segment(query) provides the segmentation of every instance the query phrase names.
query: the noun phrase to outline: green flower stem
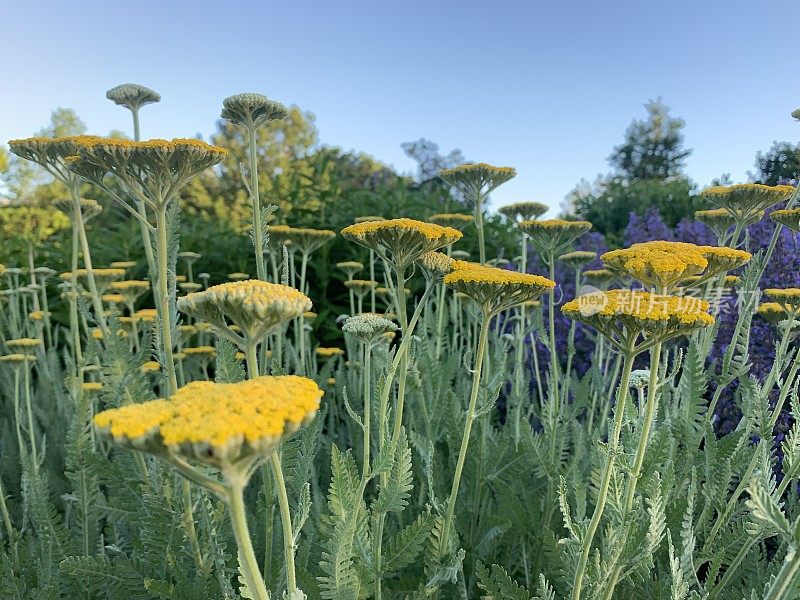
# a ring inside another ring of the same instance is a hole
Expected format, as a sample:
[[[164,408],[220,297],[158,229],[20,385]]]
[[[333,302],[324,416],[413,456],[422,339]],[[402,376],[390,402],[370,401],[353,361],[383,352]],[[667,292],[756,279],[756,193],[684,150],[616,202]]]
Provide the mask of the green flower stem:
[[[153,274],[156,273],[156,262],[153,253],[151,236],[146,224],[140,220],[139,224],[147,261],[149,273]],[[139,111],[137,107],[129,107],[132,114],[133,122],[134,140],[138,142],[141,139],[140,134]],[[145,204],[142,199],[137,197],[136,202],[136,209],[144,220],[147,216]],[[159,293],[155,289],[154,293]]]
[[[283,534],[284,542],[284,550],[287,578],[287,591],[289,598],[292,598],[297,588],[296,580],[294,554],[294,534],[292,528],[292,524],[287,492],[283,475],[280,456],[277,452],[273,452],[270,458],[271,466],[277,489]]]
[[[441,552],[447,548],[447,540],[454,515],[457,497],[473,424],[475,417],[477,399],[480,388],[481,374],[489,330],[489,325],[493,315],[489,313],[484,313],[479,335],[474,368],[471,391],[460,448],[445,515],[441,541],[439,547]]]
[[[364,342],[364,359],[363,363],[364,367],[362,375],[363,379],[363,443],[364,447],[363,452],[362,477],[366,477],[370,469],[370,446],[371,442],[370,438],[371,428],[371,350],[371,342]]]
[[[38,285],[36,274],[34,273],[35,265],[33,250],[33,244],[28,242],[27,254],[30,283],[34,286]],[[34,292],[32,295],[32,306],[34,311],[41,310],[41,307],[38,293]],[[42,324],[36,321],[35,326],[37,336],[44,344],[44,338],[42,328]],[[52,343],[50,336],[48,336],[48,342]]]
[[[393,441],[398,441],[402,424],[408,365],[408,352],[409,346],[407,345],[397,350],[401,353],[400,359],[397,400],[395,408],[394,423],[392,438]],[[397,267],[397,286],[395,293],[397,302],[399,321],[403,336],[411,336],[407,314],[407,302],[405,288],[406,282],[405,267]]]
[[[230,515],[238,548],[240,569],[254,600],[269,600],[270,597],[259,569],[254,552],[247,523],[243,494],[244,484],[232,484],[227,499]]]
[[[764,600],[782,600],[790,597],[789,593],[795,586],[794,584],[798,571],[800,571],[800,554],[794,546],[791,545],[783,565],[767,595],[764,598]]]
[[[34,473],[38,473],[38,453],[35,435],[33,414],[31,400],[31,388],[30,373],[31,367],[29,361],[26,360],[24,365],[25,373],[24,381],[25,393],[25,400],[29,433]]]
[[[658,372],[660,367],[663,342],[657,342],[652,349],[650,363],[650,372],[644,416],[635,457],[627,486],[626,497],[622,515],[624,521],[632,510],[638,480],[640,476],[646,449],[656,412],[657,404]],[[622,570],[622,565],[616,564],[609,577],[604,600],[611,600]],[[640,411],[642,409],[640,392]]]
[[[24,457],[26,451],[21,430],[20,413],[20,394],[19,390],[20,370],[21,366],[14,366],[14,419],[18,444],[20,460]]]
[[[15,569],[19,571],[19,561],[15,536],[9,513],[5,499],[5,494],[2,483],[0,478],[0,508],[8,542],[9,548],[13,561]]]
[[[662,349],[662,342],[657,342],[651,351],[650,370],[646,407],[640,436],[627,491],[623,515],[629,514],[632,507],[638,480],[643,464],[645,454],[657,408],[658,372],[660,368]]]
[[[168,272],[169,268],[168,259],[168,247],[166,213],[166,208],[163,204],[157,214],[157,243],[158,265],[157,275],[159,292],[158,296],[163,350],[166,373],[168,380],[169,397],[178,390],[173,351],[172,332],[172,322],[170,314],[170,305],[173,292],[169,289]]]
[[[184,479],[182,493],[183,493],[184,517],[187,534],[192,550],[193,557],[198,570],[204,571],[204,562],[198,539],[193,512],[193,502],[191,492],[190,483],[188,479]]]
[[[369,254],[370,280],[375,282],[375,254],[374,250],[370,249]],[[371,312],[376,313],[376,294],[375,289],[373,286],[370,293],[371,299]]]
[[[634,360],[636,355],[630,347],[624,354],[624,363],[620,385],[617,390],[617,396],[613,431],[608,441],[608,451],[605,462],[597,501],[589,527],[583,539],[582,550],[578,565],[575,574],[571,596],[572,600],[580,600],[582,585],[592,547],[593,539],[600,524],[607,499],[614,463],[619,447],[619,443],[624,417],[624,409]]]
[[[257,274],[257,278],[266,282],[267,278],[263,253],[264,248],[263,237],[263,232],[261,218],[261,211],[257,165],[256,130],[255,124],[250,123],[248,127],[249,144],[248,148],[250,168],[250,190],[252,198],[253,222],[253,234]]]
[[[352,288],[348,288],[349,299],[350,305],[350,314],[351,316],[355,315],[355,305],[354,292]],[[353,277],[350,275],[348,275],[347,282],[352,281]]]
[[[259,370],[257,350],[257,345],[249,340],[248,341],[246,347],[246,359],[249,377],[251,379],[259,376]]]
[[[475,202],[475,221],[477,230],[479,246],[479,256],[481,265],[486,263],[485,237],[484,234],[484,228],[482,208],[483,195],[479,188],[476,192],[474,200]]]
[[[272,472],[276,486],[284,541],[284,549],[287,577],[288,594],[290,598],[296,589],[296,579],[294,559],[294,536],[287,492],[281,464],[279,452],[273,452],[270,457]],[[256,344],[248,340],[246,348],[246,356],[250,380],[258,376],[258,358],[256,350]],[[266,480],[266,473],[262,475]],[[256,572],[258,568],[256,564]]]
[[[263,570],[265,581],[269,582],[272,578],[272,556],[273,538],[274,516],[274,505],[270,501],[272,497],[272,493],[271,480],[265,469],[261,468],[262,477],[264,498],[268,506],[265,511],[265,534],[264,561]]]
[[[80,202],[79,191],[76,184],[70,187],[73,201],[73,208],[75,215],[75,222],[82,253],[88,287],[90,292],[95,314],[95,318],[104,336],[108,334],[108,330],[105,318],[102,304],[95,281],[90,250],[84,224]]]

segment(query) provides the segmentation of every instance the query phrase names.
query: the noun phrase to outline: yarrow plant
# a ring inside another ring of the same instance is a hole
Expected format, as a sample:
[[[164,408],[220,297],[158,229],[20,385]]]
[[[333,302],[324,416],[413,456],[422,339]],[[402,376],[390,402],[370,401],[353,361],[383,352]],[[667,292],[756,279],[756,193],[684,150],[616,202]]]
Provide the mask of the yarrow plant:
[[[800,595],[800,348],[800,234],[795,186],[750,184],[711,187],[699,193],[697,211],[673,230],[654,208],[630,218],[625,247],[610,248],[589,221],[545,217],[551,206],[533,201],[509,204],[490,217],[487,197],[517,174],[513,168],[471,163],[439,171],[437,181],[413,186],[400,176],[382,196],[383,169],[358,171],[366,186],[348,196],[355,170],[324,148],[311,169],[295,169],[302,156],[258,172],[263,157],[279,155],[265,143],[293,143],[289,109],[259,94],[239,94],[223,100],[220,147],[196,139],[140,140],[139,111],[161,97],[138,83],[109,89],[106,96],[133,116],[133,140],[87,136],[13,139],[9,149],[54,178],[33,203],[24,197],[0,208],[5,247],[0,285],[0,597],[64,599],[332,600],[484,598],[488,600],[787,599]],[[214,202],[248,198],[251,244],[223,224],[195,218],[181,226],[181,201],[195,202],[196,183],[214,186]],[[315,196],[308,205],[263,206],[258,184],[269,181],[275,194]],[[110,244],[118,214],[133,218],[141,234]],[[223,181],[239,151],[239,179]]]

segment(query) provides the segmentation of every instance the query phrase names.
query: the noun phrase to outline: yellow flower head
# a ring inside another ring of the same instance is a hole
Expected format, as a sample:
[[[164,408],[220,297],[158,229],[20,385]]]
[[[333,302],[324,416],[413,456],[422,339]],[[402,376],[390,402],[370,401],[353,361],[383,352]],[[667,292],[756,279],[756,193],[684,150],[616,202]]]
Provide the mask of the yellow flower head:
[[[108,436],[118,445],[164,456],[176,456],[225,470],[243,462],[247,464],[274,451],[284,439],[312,420],[317,413],[323,393],[312,379],[290,376],[265,376],[237,383],[193,382],[181,388],[168,400],[160,399],[103,411],[94,417],[94,424],[98,431]]]
[[[248,273],[238,272],[227,274],[227,278],[231,281],[241,281],[248,280],[250,277]]]
[[[202,358],[208,359],[213,358],[216,354],[216,350],[213,346],[203,345],[205,346],[190,347],[184,349],[184,353],[188,356],[196,356]]]
[[[150,282],[143,280],[125,280],[123,281],[114,281],[110,283],[109,288],[113,293],[117,293],[123,295],[127,303],[132,304],[141,296],[150,289]]]
[[[605,292],[596,291],[579,297],[563,305],[562,311],[565,316],[595,328],[616,346],[627,351],[643,351],[652,341],[662,341],[689,333],[700,328],[713,325],[715,319],[708,313],[709,303],[691,296],[675,296],[651,294],[643,291],[627,290],[612,290]],[[637,344],[641,335],[645,344]]]
[[[193,138],[167,140],[155,139],[140,142],[114,138],[88,138],[77,141],[77,149],[67,161],[69,169],[103,188],[105,175],[111,173],[120,179],[129,191],[154,209],[160,210],[173,199],[176,193],[193,177],[221,161],[228,151]]]
[[[682,242],[652,241],[632,245],[628,248],[607,252],[600,257],[613,270],[630,275],[645,285],[661,289],[671,289],[690,277],[702,274],[701,281],[705,281],[728,270],[739,267],[747,262],[751,257],[750,253],[725,247],[701,246]]]
[[[777,302],[767,302],[760,304],[756,311],[756,313],[766,319],[770,324],[777,325],[781,322],[788,319],[790,315],[783,307],[782,305]]]
[[[474,222],[474,216],[461,213],[439,213],[430,216],[428,220],[432,223],[439,225],[456,229],[462,232],[466,227]]]
[[[37,347],[41,345],[42,341],[37,338],[19,338],[15,339],[7,340],[6,344],[9,348],[16,349],[14,348],[23,349],[32,349]]]
[[[283,239],[287,240],[291,243],[292,247],[303,253],[309,254],[315,251],[325,244],[336,238],[336,232],[329,230],[322,230],[307,228],[299,228],[289,227],[281,232]]]
[[[699,194],[716,206],[725,209],[738,221],[742,223],[752,220],[755,215],[774,205],[790,198],[795,193],[795,187],[786,185],[771,186],[760,184],[748,183],[729,186],[714,186],[704,190]]]
[[[455,264],[458,262],[445,254],[440,252],[433,251],[423,254],[418,261],[420,265],[428,275],[434,279],[439,280],[453,270]]]
[[[0,356],[0,361],[12,364],[18,364],[27,362],[31,362],[36,360],[36,356],[27,354],[19,353],[13,353],[9,354]]]
[[[85,392],[100,392],[102,389],[102,384],[98,382],[86,382],[82,384],[82,390]]]
[[[346,272],[348,278],[352,278],[355,274],[364,269],[363,263],[356,261],[346,261],[342,262],[336,263],[336,267]]]
[[[194,282],[182,282],[178,284],[179,289],[183,292],[189,293],[198,291],[203,288],[202,284]]]
[[[435,250],[453,243],[462,237],[462,233],[452,228],[405,218],[359,223],[349,226],[342,230],[342,235],[347,239],[372,249],[398,267],[406,267],[426,252]]]
[[[735,217],[726,208],[716,208],[718,209],[699,210],[695,211],[694,215],[696,220],[708,226],[715,234],[718,238],[722,238],[730,228],[734,226],[736,221]]]
[[[28,314],[28,318],[32,321],[39,322],[43,320],[45,315],[44,311],[40,310],[35,310],[37,311],[33,311]]]
[[[316,318],[317,318],[318,314],[316,312],[312,311],[306,311],[301,315],[304,319],[308,320],[312,320]]]
[[[114,261],[109,266],[113,268],[130,269],[136,266],[136,261]]]
[[[487,194],[502,184],[516,176],[516,169],[509,167],[497,167],[483,163],[461,165],[453,168],[440,171],[439,176],[442,180],[459,190],[472,199],[482,194]]]
[[[708,262],[707,268],[704,274],[704,279],[709,279],[730,270],[743,266],[752,258],[751,254],[745,251],[722,246],[700,246],[702,252]]]
[[[775,222],[783,225],[796,232],[800,231],[800,208],[796,208],[790,209],[775,210],[770,214],[770,218]]]
[[[22,158],[37,163],[64,184],[74,181],[75,176],[66,165],[66,159],[76,154],[80,144],[89,142],[93,140],[101,139],[94,136],[65,136],[56,138],[38,137],[10,140],[9,145],[11,151]]]
[[[526,301],[535,299],[555,287],[555,282],[537,275],[525,274],[493,267],[481,267],[477,267],[457,269],[444,277],[444,284],[458,292],[463,293],[477,302],[488,317],[501,311]]]
[[[529,221],[537,219],[546,213],[549,209],[548,205],[538,202],[529,201],[531,202],[519,202],[510,204],[499,208],[498,211],[512,221]]]
[[[104,294],[109,287],[116,281],[122,278],[125,274],[125,270],[120,268],[102,268],[98,269],[92,269],[92,274],[96,284],[99,293]],[[88,274],[86,269],[78,269],[72,272],[61,273],[60,278],[65,281],[71,281],[73,276],[79,279],[86,278]]]
[[[377,284],[378,282],[370,280],[357,280],[353,280],[345,281],[344,284],[348,289],[352,289],[355,293],[359,295],[363,295],[367,293],[371,290],[377,288]]]
[[[141,321],[145,323],[152,323],[156,321],[157,315],[157,309],[153,308],[147,308],[136,311],[133,316],[136,320]]]
[[[340,348],[334,347],[318,347],[315,352],[318,357],[323,358],[331,358],[340,356],[344,355],[344,351]]]
[[[219,335],[236,343],[241,348],[249,341],[257,344],[277,326],[290,319],[298,317],[311,308],[311,302],[309,298],[294,288],[257,280],[237,281],[210,287],[204,291],[193,293],[178,299],[177,306],[179,310],[211,324]],[[241,328],[245,339],[230,331],[226,319]]]
[[[800,288],[784,288],[780,289],[773,288],[769,289],[765,289],[764,294],[769,297],[772,301],[776,303],[788,314],[796,313],[800,308]]]
[[[597,253],[590,251],[582,251],[579,250],[575,251],[569,252],[558,257],[558,259],[575,269],[579,269],[588,263],[591,262],[597,258]]]
[[[355,217],[354,222],[357,223],[371,222],[387,220],[383,216],[367,215],[363,216]]]
[[[558,219],[548,220],[529,220],[520,222],[517,226],[530,237],[533,244],[541,254],[554,254],[560,251],[573,242],[584,233],[590,230],[592,226],[588,221],[570,221]]]
[[[122,294],[105,294],[101,296],[101,300],[108,303],[113,304],[117,304],[125,302],[125,296]]]

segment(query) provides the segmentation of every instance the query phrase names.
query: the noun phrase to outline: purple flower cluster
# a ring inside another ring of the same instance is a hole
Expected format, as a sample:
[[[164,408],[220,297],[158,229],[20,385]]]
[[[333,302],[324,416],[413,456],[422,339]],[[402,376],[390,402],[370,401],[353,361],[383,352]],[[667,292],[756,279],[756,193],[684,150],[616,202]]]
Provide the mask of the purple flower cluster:
[[[686,218],[673,229],[667,226],[656,209],[650,208],[641,216],[631,213],[624,237],[626,245],[653,240],[681,241],[704,245],[717,245],[716,236],[705,224]],[[781,287],[800,287],[800,235],[784,228],[762,279],[760,288]],[[757,314],[753,319],[750,338],[751,375],[763,382],[772,364],[777,338],[776,329]],[[558,261],[554,272],[556,281],[555,336],[557,355],[562,358],[568,356],[568,338],[571,321],[561,314],[560,305],[576,296],[574,270]],[[709,364],[716,369],[730,342],[738,316],[738,303],[734,293],[725,300],[718,317],[719,331],[709,357]],[[735,399],[738,386],[735,382],[727,387],[722,394],[716,412],[715,427],[720,436],[735,429],[742,415]],[[594,334],[578,323],[575,335],[573,367],[579,375],[584,375],[593,363]],[[745,243],[748,250],[753,254],[766,251],[776,226],[767,216],[747,229]],[[601,234],[593,232],[583,235],[575,245],[575,249],[596,251],[599,255],[606,251],[607,247]],[[537,353],[542,374],[547,372],[550,356],[545,339],[537,339],[534,349]],[[786,409],[775,426],[775,434],[779,444],[794,420]],[[549,276],[546,266],[531,248],[528,272]],[[599,258],[586,269],[603,268]],[[545,328],[548,321],[546,300],[543,304]]]

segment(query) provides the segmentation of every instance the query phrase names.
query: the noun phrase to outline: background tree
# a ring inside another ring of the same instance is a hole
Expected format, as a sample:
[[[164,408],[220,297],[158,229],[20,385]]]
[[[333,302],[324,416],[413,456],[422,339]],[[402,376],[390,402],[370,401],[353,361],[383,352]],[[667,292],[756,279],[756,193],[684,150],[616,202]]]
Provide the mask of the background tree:
[[[668,109],[660,99],[646,103],[647,119],[635,119],[626,130],[623,143],[615,147],[608,160],[614,171],[608,177],[599,177],[592,186],[584,180],[567,196],[567,211],[592,222],[596,230],[605,235],[609,246],[618,246],[623,242],[625,229],[632,214],[641,216],[649,207],[656,209],[667,225],[672,228],[703,205],[694,195],[695,185],[683,172],[685,160],[692,152],[684,147],[683,119],[671,117]]]
[[[789,142],[779,142],[775,141],[767,152],[757,152],[755,163],[756,172],[749,172],[749,176],[754,182],[769,185],[776,185],[780,183],[793,182],[800,180],[800,144],[793,144]]]

